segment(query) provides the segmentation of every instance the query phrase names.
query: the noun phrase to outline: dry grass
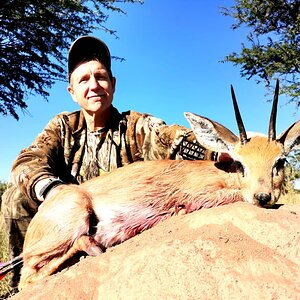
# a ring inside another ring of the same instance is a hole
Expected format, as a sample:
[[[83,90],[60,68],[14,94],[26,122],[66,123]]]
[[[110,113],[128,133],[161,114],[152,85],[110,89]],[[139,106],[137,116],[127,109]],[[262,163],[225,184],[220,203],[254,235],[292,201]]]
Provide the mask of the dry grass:
[[[291,192],[284,194],[280,197],[279,202],[281,204],[300,204],[300,193],[297,193],[293,191],[294,192]]]
[[[284,192],[282,193],[280,198],[278,202],[280,203],[278,204],[300,204],[300,195],[299,191],[295,190],[292,181],[293,183],[292,179],[294,178],[292,171],[290,169],[286,169],[286,179],[284,182],[283,186],[283,190]]]
[[[0,213],[0,260],[1,262],[9,260],[8,242],[8,238],[5,230],[5,226],[3,217]],[[12,291],[9,285],[9,283],[11,278],[9,274],[4,278],[5,279],[0,280],[0,299],[5,299],[8,297],[12,295]]]

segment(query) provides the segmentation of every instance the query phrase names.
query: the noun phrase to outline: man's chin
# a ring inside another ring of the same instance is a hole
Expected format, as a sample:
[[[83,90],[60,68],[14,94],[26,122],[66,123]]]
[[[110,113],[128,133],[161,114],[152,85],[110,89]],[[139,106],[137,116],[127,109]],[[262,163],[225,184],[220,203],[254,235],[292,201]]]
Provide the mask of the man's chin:
[[[89,105],[88,109],[85,110],[90,114],[99,114],[104,113],[110,110],[111,105],[103,105],[103,103],[99,102],[94,103],[93,105]]]

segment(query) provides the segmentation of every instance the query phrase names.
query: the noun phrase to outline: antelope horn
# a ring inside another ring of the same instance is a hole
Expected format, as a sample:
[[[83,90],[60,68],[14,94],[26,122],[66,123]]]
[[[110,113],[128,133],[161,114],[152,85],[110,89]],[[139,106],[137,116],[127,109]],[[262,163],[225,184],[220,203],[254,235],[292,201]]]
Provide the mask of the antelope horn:
[[[231,86],[231,94],[234,108],[235,114],[236,119],[239,131],[240,136],[240,140],[241,144],[246,144],[247,142],[247,136],[245,128],[242,120],[238,106],[235,95],[234,90],[232,84]]]
[[[276,138],[276,121],[277,111],[279,92],[279,81],[277,78],[275,92],[273,102],[271,114],[269,123],[268,140],[271,141],[275,140]]]

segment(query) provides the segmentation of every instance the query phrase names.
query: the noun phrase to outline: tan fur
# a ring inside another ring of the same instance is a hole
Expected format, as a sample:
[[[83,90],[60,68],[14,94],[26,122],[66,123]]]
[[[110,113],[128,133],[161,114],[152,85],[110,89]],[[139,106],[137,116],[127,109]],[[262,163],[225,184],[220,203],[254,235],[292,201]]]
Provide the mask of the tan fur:
[[[23,256],[24,263],[19,288],[24,288],[29,284],[54,273],[61,268],[64,263],[78,252],[83,251],[91,255],[98,255],[107,248],[120,243],[138,234],[175,214],[188,213],[201,209],[232,203],[238,201],[243,201],[262,206],[271,206],[278,200],[284,176],[282,168],[277,167],[277,161],[283,158],[297,143],[300,132],[300,122],[293,124],[278,140],[270,141],[265,137],[253,137],[248,143],[241,145],[235,135],[217,124],[217,130],[213,129],[214,122],[204,117],[193,115],[200,127],[191,125],[200,143],[210,145],[215,144],[214,150],[222,152],[228,152],[235,161],[231,162],[193,161],[152,161],[136,163],[116,170],[107,175],[90,180],[79,186],[73,185],[67,186],[43,203],[30,224],[25,240]],[[260,202],[258,195],[270,196],[265,202]],[[243,166],[243,172],[238,169],[236,162]],[[90,221],[95,219],[95,224]]]
[[[266,137],[256,136],[251,139],[243,148],[238,144],[236,151],[236,158],[238,158],[245,167],[246,176],[243,181],[244,197],[247,202],[255,204],[258,204],[258,200],[253,197],[257,192],[262,192],[272,195],[272,200],[269,204],[269,206],[273,205],[278,200],[282,183],[284,177],[283,170],[272,177],[274,162],[282,156],[284,150],[282,144],[276,141],[268,142]],[[254,160],[254,154],[256,154]]]

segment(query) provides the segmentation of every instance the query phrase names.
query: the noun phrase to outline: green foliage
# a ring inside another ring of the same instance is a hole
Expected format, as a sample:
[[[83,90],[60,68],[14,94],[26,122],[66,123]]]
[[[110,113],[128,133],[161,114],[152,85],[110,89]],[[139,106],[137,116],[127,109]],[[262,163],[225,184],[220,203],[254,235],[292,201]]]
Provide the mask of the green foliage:
[[[294,188],[294,181],[300,178],[300,152],[299,150],[295,150],[288,155],[287,159],[287,163],[285,167],[285,180],[283,189],[283,193],[289,193],[293,192],[296,193],[296,191]]]
[[[66,51],[73,40],[79,36],[87,34],[98,28],[115,35],[116,32],[107,28],[103,25],[109,17],[108,12],[126,13],[120,8],[115,3],[142,3],[142,0],[87,0],[83,1],[73,0],[1,0],[0,10],[0,114],[5,115],[9,114],[19,119],[16,108],[27,109],[26,98],[32,94],[41,95],[46,101],[49,94],[46,89],[50,88],[56,80],[67,80],[67,75],[63,72],[66,60]]]
[[[292,180],[299,179],[300,177],[300,150],[296,150],[289,154],[288,159],[287,157],[288,163],[287,168],[291,170],[290,172],[292,175],[291,181]]]
[[[8,242],[8,237],[5,228],[4,218],[0,210],[0,261],[6,261],[9,259]],[[11,289],[9,285],[10,277],[8,274],[5,278],[0,281],[0,299],[6,299],[11,293]],[[0,181],[0,207],[1,205],[1,198],[4,192],[10,185],[10,184],[6,182]]]
[[[0,181],[0,197],[1,199],[2,195],[4,192],[10,185],[9,183]]]
[[[247,45],[242,43],[241,53],[234,52],[225,57],[224,62],[231,62],[235,65],[241,66],[241,76],[245,77],[249,79],[255,76],[257,82],[264,82],[267,88],[271,88],[271,82],[275,82],[275,78],[280,79],[281,85],[281,93],[286,94],[290,101],[295,102],[299,107],[300,103],[300,80],[299,76],[300,66],[300,4],[299,0],[236,0],[235,5],[229,8],[221,8],[224,15],[233,17],[236,22],[231,28],[236,29],[245,26],[250,30],[247,36]]]

